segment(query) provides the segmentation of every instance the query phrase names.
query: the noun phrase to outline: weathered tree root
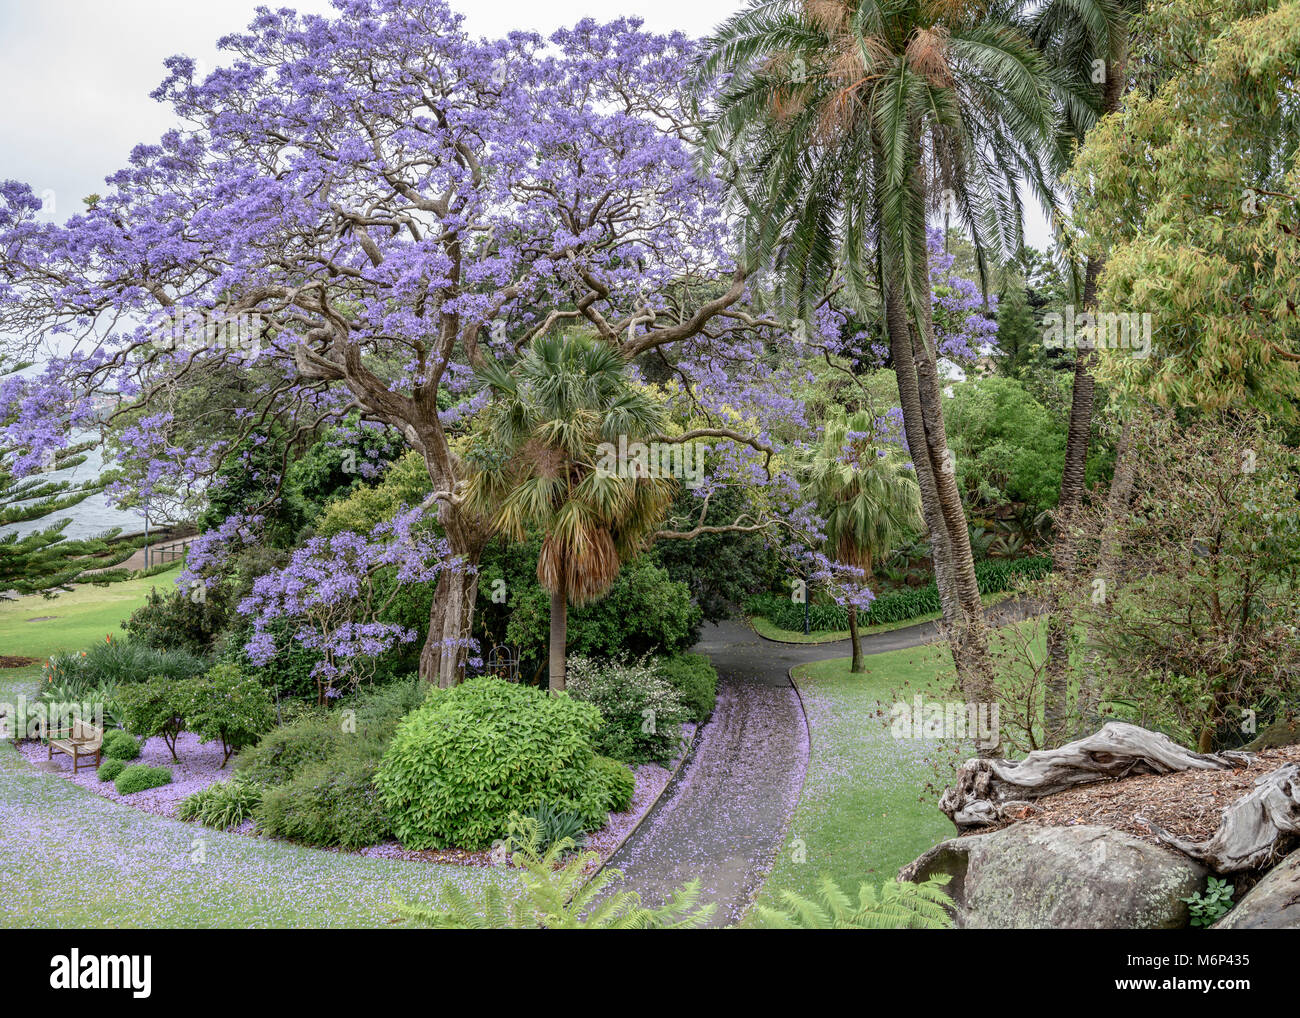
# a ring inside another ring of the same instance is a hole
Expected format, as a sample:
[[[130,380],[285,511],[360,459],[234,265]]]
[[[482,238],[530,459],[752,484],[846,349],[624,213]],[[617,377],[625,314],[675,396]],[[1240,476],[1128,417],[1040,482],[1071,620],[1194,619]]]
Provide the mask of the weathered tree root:
[[[1205,755],[1187,750],[1163,735],[1125,722],[1109,722],[1094,734],[1053,750],[1037,750],[1018,761],[972,758],[959,769],[954,784],[943,793],[939,806],[959,830],[994,824],[1002,820],[1024,816],[1029,801],[1093,781],[1153,773],[1162,774],[1189,769],[1226,769],[1247,765],[1252,755],[1237,750]]]
[[[1300,764],[1287,764],[1255,780],[1255,789],[1222,811],[1219,828],[1211,838],[1200,843],[1175,837],[1154,824],[1149,825],[1161,841],[1222,873],[1260,868],[1271,863],[1282,854],[1292,835],[1300,834]]]

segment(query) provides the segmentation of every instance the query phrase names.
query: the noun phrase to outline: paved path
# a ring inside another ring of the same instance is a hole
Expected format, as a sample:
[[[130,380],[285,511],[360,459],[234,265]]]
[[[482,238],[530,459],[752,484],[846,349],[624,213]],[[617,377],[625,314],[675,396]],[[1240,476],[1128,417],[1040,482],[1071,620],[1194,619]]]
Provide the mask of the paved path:
[[[800,794],[808,760],[808,730],[798,698],[787,673],[795,665],[851,655],[850,640],[814,645],[783,644],[763,639],[742,622],[728,621],[707,627],[695,651],[708,655],[719,672],[719,699],[711,720],[698,732],[692,754],[646,819],[607,864],[626,873],[623,888],[637,890],[648,904],[660,905],[675,888],[695,877],[702,882],[702,900],[719,903],[711,925],[724,926],[738,922],[760,890],[784,836],[786,825]],[[935,622],[862,637],[863,653],[873,654],[931,643],[938,636]],[[1013,602],[989,612],[991,622],[1003,623],[1025,616],[1026,605]]]

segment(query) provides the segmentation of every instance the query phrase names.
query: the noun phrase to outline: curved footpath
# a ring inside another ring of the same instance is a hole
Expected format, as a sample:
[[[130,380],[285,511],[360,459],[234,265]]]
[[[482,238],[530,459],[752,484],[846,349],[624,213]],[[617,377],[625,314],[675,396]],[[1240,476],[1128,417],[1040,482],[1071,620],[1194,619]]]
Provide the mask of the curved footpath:
[[[716,901],[719,905],[709,925],[726,926],[739,922],[765,881],[801,791],[808,761],[809,733],[797,691],[790,682],[789,670],[796,665],[851,656],[850,640],[816,645],[784,644],[762,638],[742,622],[726,621],[708,626],[694,650],[709,657],[719,672],[718,701],[712,716],[696,735],[692,752],[646,818],[606,864],[623,871],[626,879],[619,889],[637,890],[647,904],[660,905],[676,888],[692,879],[700,879],[703,902]],[[874,654],[932,643],[939,635],[936,622],[861,637],[863,654]],[[991,611],[992,620],[1000,624],[1024,618],[1029,609],[1019,600]]]

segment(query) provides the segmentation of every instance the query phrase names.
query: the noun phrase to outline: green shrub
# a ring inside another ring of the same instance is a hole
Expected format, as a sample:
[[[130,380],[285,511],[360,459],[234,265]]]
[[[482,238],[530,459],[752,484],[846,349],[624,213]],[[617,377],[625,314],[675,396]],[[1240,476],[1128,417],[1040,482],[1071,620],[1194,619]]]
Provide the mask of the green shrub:
[[[643,557],[624,566],[607,594],[595,602],[570,608],[567,626],[567,651],[573,655],[606,658],[622,653],[634,656],[674,654],[688,649],[698,641],[702,616],[686,584],[670,580],[667,572]],[[532,578],[523,582],[507,581],[512,594],[504,642],[517,649],[526,675],[545,659],[549,639],[550,597]],[[535,573],[535,557],[530,569]]]
[[[618,660],[598,663],[588,658],[571,657],[567,665],[566,688],[572,697],[594,705],[605,722],[592,739],[596,752],[629,763],[653,762],[666,763],[676,755],[681,745],[681,723],[690,717],[675,688],[644,660],[634,663]]]
[[[685,653],[655,661],[655,670],[676,689],[682,702],[690,712],[690,719],[702,724],[712,712],[716,701],[718,673],[706,656],[693,653]]]
[[[236,762],[236,771],[250,781],[273,786],[287,783],[297,773],[308,765],[326,760],[345,736],[342,720],[324,712],[312,711],[292,722],[270,730],[256,745],[241,752]]]
[[[46,663],[44,678],[76,684],[83,692],[100,687],[142,682],[155,676],[164,676],[171,679],[187,679],[202,673],[208,667],[204,659],[183,650],[160,650],[130,639],[110,640],[92,645],[82,652],[64,652],[53,655]]]
[[[587,833],[581,816],[577,812],[557,809],[547,802],[541,802],[529,812],[512,814],[507,824],[507,832],[512,835],[521,829],[519,825],[522,818],[527,818],[537,824],[539,850],[545,852],[553,845],[567,841],[572,847],[568,850],[579,851],[584,847]]]
[[[610,811],[616,813],[622,813],[630,808],[635,789],[635,776],[627,765],[608,757],[597,755],[594,760],[595,767],[606,791],[606,802]]]
[[[234,751],[255,743],[274,723],[274,708],[266,691],[253,677],[245,675],[234,664],[224,663],[213,667],[203,678],[190,681],[177,694],[185,697],[184,714],[186,726],[204,742],[220,741],[223,751],[223,769]]]
[[[271,730],[254,746],[244,749],[236,761],[236,770],[249,780],[268,785],[281,785],[289,782],[303,769],[328,760],[343,749],[355,745],[356,751],[379,759],[402,717],[423,701],[424,689],[410,679],[402,679],[361,693],[332,710],[309,708],[293,721]]]
[[[103,782],[112,781],[128,766],[124,760],[113,758],[109,758],[102,763],[98,769],[97,774],[99,781]]]
[[[151,589],[144,604],[120,624],[134,643],[157,650],[183,652],[198,657],[206,656],[220,632],[232,621],[233,608],[226,583],[217,583],[203,589],[204,598],[197,601],[178,587],[161,594],[156,587]],[[156,668],[147,674],[155,674],[160,670]]]
[[[161,736],[170,750],[173,760],[177,759],[175,749],[176,739],[185,728],[185,714],[190,692],[187,682],[156,675],[143,682],[122,686],[118,692],[118,704],[124,726],[128,732],[143,738]]]
[[[1198,891],[1190,896],[1178,899],[1189,905],[1190,925],[1194,928],[1210,927],[1233,908],[1234,885],[1227,883],[1226,879],[1210,876],[1207,880],[1207,886],[1205,892]]]
[[[592,737],[602,724],[596,707],[542,690],[489,678],[477,678],[432,694],[424,705],[404,718],[385,754],[375,780],[396,835],[406,847],[416,849],[457,847],[477,851],[502,835],[511,812],[526,812],[545,800],[558,809],[576,811],[590,830],[602,825],[607,811],[605,790],[593,765]]]
[[[378,761],[353,747],[352,751],[334,754],[327,762],[313,764],[301,770],[287,783],[266,788],[253,814],[259,829],[269,835],[320,846],[338,846],[353,849],[375,844],[390,836],[390,827],[374,784]]]
[[[168,784],[172,781],[172,773],[169,768],[152,766],[141,764],[134,764],[121,771],[114,780],[116,791],[123,796]]]
[[[179,806],[179,818],[184,821],[197,821],[207,826],[219,829],[230,829],[251,818],[262,797],[262,787],[236,776],[228,781],[219,781],[185,798]]]
[[[138,758],[140,753],[140,746],[137,740],[129,733],[121,729],[109,729],[104,735],[101,747],[101,753],[103,757],[124,761],[130,761]]]

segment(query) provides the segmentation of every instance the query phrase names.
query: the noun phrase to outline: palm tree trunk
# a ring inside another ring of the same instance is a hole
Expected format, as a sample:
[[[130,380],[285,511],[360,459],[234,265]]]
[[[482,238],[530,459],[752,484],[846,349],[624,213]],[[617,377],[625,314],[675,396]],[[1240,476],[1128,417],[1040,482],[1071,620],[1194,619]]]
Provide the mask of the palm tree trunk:
[[[1053,547],[1053,571],[1061,580],[1067,590],[1071,588],[1076,566],[1076,548],[1071,529],[1072,519],[1082,500],[1095,394],[1095,381],[1091,372],[1094,354],[1091,348],[1076,352],[1072,399],[1063,472],[1055,520],[1056,532]],[[1044,746],[1058,746],[1068,739],[1070,727],[1068,716],[1069,651],[1073,641],[1074,619],[1068,601],[1058,597],[1047,622],[1044,715]],[[1083,297],[1084,311],[1091,311],[1096,304],[1096,286],[1101,267],[1101,258],[1088,258]]]
[[[567,593],[562,583],[550,596],[549,684],[550,692],[559,692],[565,690],[565,681],[567,646]]]
[[[1094,348],[1077,351],[1064,466],[1056,516],[1056,536],[1053,549],[1053,571],[1061,577],[1067,590],[1072,586],[1077,556],[1070,522],[1082,501],[1095,395],[1095,380],[1092,374]],[[1073,640],[1074,620],[1069,606],[1058,599],[1048,619],[1045,671],[1044,730],[1045,746],[1059,745],[1069,737],[1069,652]],[[1127,82],[1127,34],[1122,34],[1107,73],[1103,97],[1103,116],[1118,110]],[[1098,280],[1105,262],[1102,255],[1087,260],[1082,300],[1084,312],[1095,310]],[[1081,691],[1077,709],[1083,709],[1085,698]]]
[[[963,599],[957,560],[963,554],[968,560],[968,581],[974,585],[973,555],[969,543],[969,533],[951,469],[951,459],[946,454],[946,439],[931,443],[932,423],[937,420],[939,437],[943,435],[942,413],[937,401],[937,378],[932,360],[927,373],[934,384],[929,415],[925,412],[921,391],[921,373],[916,362],[914,343],[904,307],[901,286],[896,271],[885,288],[886,324],[897,381],[906,437],[921,493],[922,513],[929,532],[933,562],[943,615],[959,683],[964,696],[972,703],[992,703],[994,698],[982,610],[975,584],[974,613]],[[946,466],[949,477],[947,512],[938,479]],[[958,547],[949,520],[955,516],[962,541]],[[981,755],[996,755],[1000,750],[996,744],[981,748]],[[939,463],[934,458],[936,444],[940,451]]]
[[[852,644],[852,656],[851,673],[860,673],[863,669],[861,645],[858,624],[858,613],[855,605],[850,605],[848,609],[848,621]]]

